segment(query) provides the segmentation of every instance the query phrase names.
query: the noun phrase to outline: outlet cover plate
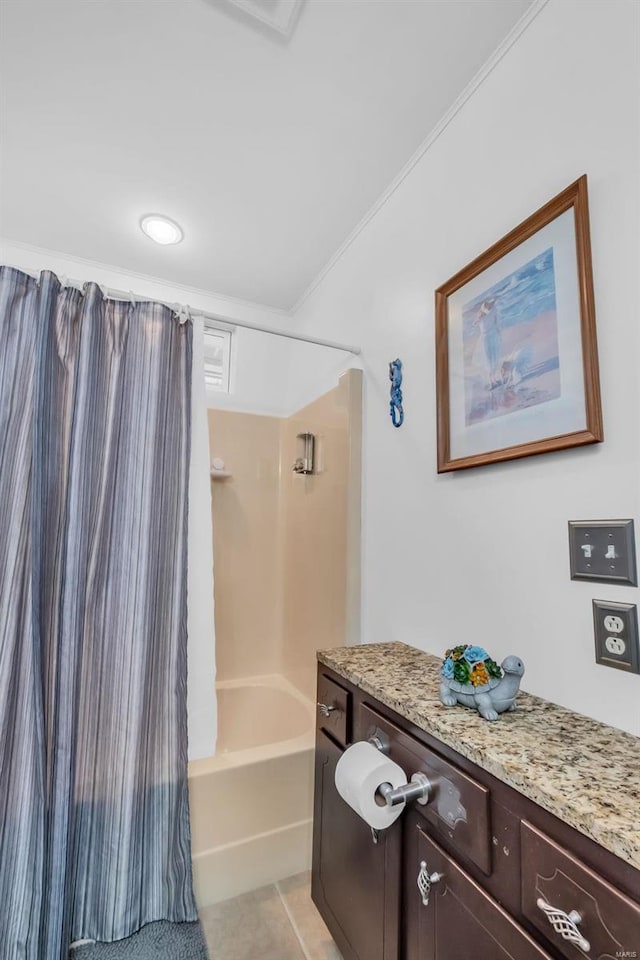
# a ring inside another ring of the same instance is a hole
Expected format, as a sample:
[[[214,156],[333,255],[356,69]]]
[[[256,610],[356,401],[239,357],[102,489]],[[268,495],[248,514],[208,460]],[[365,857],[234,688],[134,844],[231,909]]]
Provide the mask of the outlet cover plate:
[[[638,639],[637,605],[609,601],[593,600],[594,631],[597,663],[635,673],[640,673],[640,653]]]
[[[569,521],[570,567],[572,580],[586,580],[608,582],[633,586],[637,585],[634,526],[633,519],[619,520]]]

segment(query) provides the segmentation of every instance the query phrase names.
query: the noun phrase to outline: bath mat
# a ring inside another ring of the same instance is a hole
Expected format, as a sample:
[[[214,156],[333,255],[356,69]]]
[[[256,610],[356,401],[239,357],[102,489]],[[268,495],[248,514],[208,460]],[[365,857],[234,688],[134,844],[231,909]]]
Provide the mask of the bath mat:
[[[139,931],[126,939],[110,943],[96,943],[79,945],[70,951],[68,960],[210,960],[202,928],[199,922],[190,922],[176,923],[165,921],[148,923]]]

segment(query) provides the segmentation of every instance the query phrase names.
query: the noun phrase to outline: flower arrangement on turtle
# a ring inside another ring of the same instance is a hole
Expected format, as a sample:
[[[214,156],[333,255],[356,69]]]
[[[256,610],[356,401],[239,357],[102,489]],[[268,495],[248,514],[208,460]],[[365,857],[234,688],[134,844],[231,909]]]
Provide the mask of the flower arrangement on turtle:
[[[474,708],[487,720],[494,720],[498,718],[499,713],[515,710],[515,700],[524,670],[524,664],[520,658],[513,656],[507,657],[500,666],[492,659],[484,648],[474,645],[462,644],[447,650],[441,668],[440,698],[445,706],[452,706],[458,703]]]

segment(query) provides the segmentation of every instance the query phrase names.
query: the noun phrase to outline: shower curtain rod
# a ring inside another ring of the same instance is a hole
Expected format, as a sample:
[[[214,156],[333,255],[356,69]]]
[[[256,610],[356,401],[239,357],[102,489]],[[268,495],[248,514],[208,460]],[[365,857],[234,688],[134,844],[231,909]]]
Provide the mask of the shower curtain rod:
[[[186,308],[191,316],[197,316],[221,325],[229,327],[238,327],[288,339],[338,350],[357,356],[361,354],[361,347],[348,345],[331,340],[314,337],[270,327],[244,320],[240,320],[226,317],[203,310],[192,308],[187,304]],[[98,284],[106,297],[113,299],[136,301],[146,301],[150,300],[161,304],[173,310],[184,306],[176,302],[171,303],[152,297],[141,297],[136,295],[131,291],[123,291]],[[64,276],[59,278],[63,286],[73,286],[82,290],[84,283]],[[39,274],[30,274],[37,279]]]
[[[189,308],[192,315],[199,316],[222,324],[239,327],[271,335],[338,350],[357,356],[361,354],[361,348],[326,339],[308,336],[252,323],[248,321],[243,321],[221,317],[212,313]]]

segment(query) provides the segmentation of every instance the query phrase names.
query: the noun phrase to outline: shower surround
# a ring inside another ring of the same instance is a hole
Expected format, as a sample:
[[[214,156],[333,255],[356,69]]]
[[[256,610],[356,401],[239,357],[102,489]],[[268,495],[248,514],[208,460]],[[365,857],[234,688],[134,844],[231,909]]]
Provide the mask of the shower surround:
[[[311,855],[315,657],[317,648],[359,642],[360,468],[362,373],[354,369],[344,374],[336,387],[287,419],[213,409],[209,411],[211,457],[221,457],[233,477],[212,483],[216,624],[216,652],[219,707],[219,743],[216,757],[190,764],[190,790],[196,896],[201,907],[310,868]],[[316,473],[307,477],[293,473],[297,435],[307,430],[316,436]],[[229,808],[236,810],[229,823]]]

